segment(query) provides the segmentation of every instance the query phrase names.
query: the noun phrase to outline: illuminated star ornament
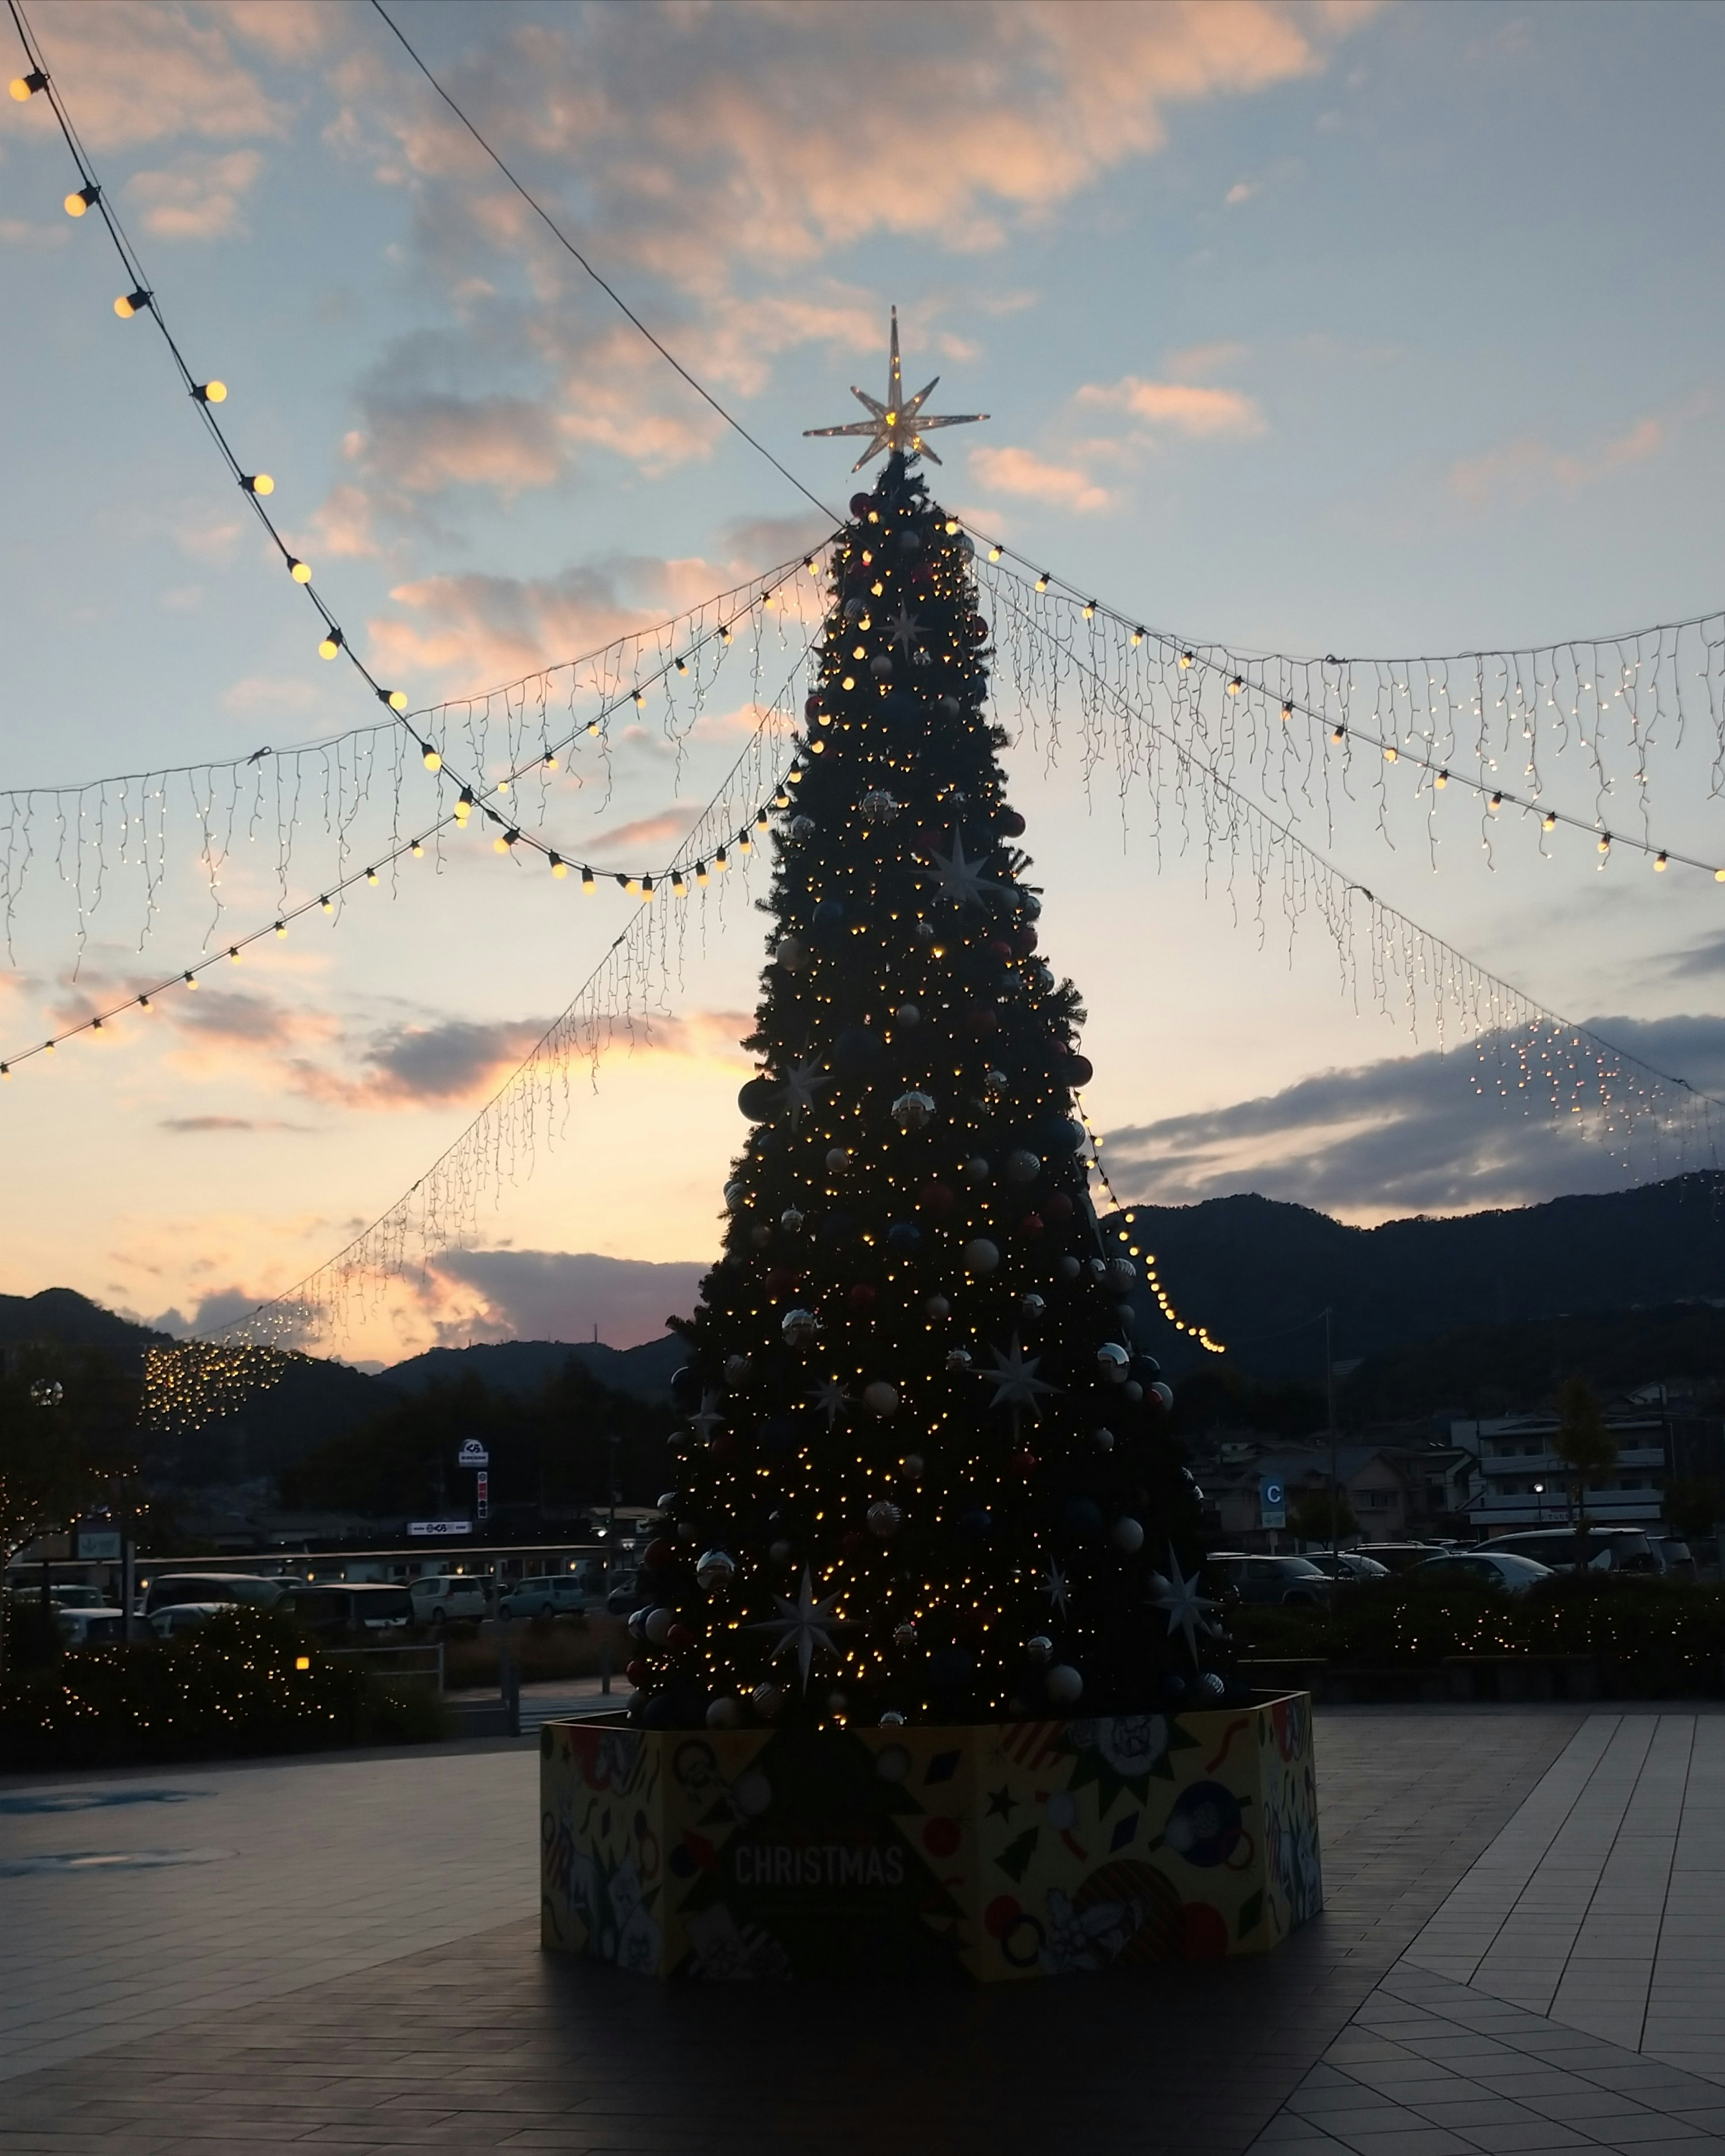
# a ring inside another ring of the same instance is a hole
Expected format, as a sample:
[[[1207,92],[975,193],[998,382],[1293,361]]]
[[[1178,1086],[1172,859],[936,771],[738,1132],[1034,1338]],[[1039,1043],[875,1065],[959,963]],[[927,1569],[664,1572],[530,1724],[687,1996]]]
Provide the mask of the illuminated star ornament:
[[[986,420],[988,414],[935,415],[923,413],[922,405],[938,382],[938,376],[908,400],[903,393],[896,309],[891,311],[889,383],[886,401],[883,403],[853,385],[852,393],[870,414],[869,418],[834,426],[805,430],[805,437],[870,437],[869,444],[852,470],[858,470],[883,452],[899,454],[907,460],[922,455],[937,464],[942,461],[922,439],[927,432],[940,428]]]
[[[1199,1663],[1198,1630],[1214,1633],[1216,1629],[1204,1613],[1215,1606],[1212,1599],[1198,1593],[1200,1574],[1196,1572],[1189,1578],[1183,1576],[1176,1553],[1170,1543],[1169,1577],[1154,1599],[1158,1606],[1168,1610],[1169,1636],[1178,1629],[1183,1631],[1195,1666]]]
[[[1028,1406],[1034,1419],[1040,1419],[1039,1396],[1056,1393],[1060,1388],[1036,1376],[1041,1357],[1024,1358],[1019,1333],[1014,1331],[1009,1349],[1004,1353],[997,1347],[989,1346],[995,1368],[976,1373],[996,1388],[990,1409],[1009,1406],[1013,1409],[1015,1421],[1020,1409]]]
[[[1004,887],[996,880],[983,875],[981,865],[965,857],[961,834],[955,831],[952,854],[947,856],[934,855],[935,867],[916,872],[920,880],[938,881],[946,896],[960,904],[987,909],[985,893],[1001,891]]]
[[[819,1600],[814,1598],[810,1570],[806,1564],[799,1595],[795,1604],[775,1594],[780,1616],[752,1624],[747,1629],[779,1632],[780,1635],[773,1650],[773,1659],[795,1649],[803,1689],[806,1691],[813,1657],[817,1650],[837,1652],[831,1635],[836,1630],[854,1628],[850,1620],[838,1620],[834,1613],[839,1591]]]

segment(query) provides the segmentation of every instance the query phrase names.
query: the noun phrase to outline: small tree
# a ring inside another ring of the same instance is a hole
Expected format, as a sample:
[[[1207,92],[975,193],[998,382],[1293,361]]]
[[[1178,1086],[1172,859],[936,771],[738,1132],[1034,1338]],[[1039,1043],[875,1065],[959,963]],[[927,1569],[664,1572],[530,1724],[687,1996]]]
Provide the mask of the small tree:
[[[1295,1533],[1301,1542],[1326,1544],[1338,1543],[1358,1534],[1359,1527],[1356,1513],[1347,1492],[1318,1489],[1301,1493],[1293,1508],[1290,1521]]]
[[[1552,1451],[1569,1471],[1572,1513],[1577,1537],[1576,1563],[1578,1572],[1586,1565],[1587,1490],[1616,1464],[1619,1447],[1605,1424],[1603,1412],[1590,1382],[1578,1375],[1565,1381],[1558,1395],[1558,1428],[1552,1441]]]

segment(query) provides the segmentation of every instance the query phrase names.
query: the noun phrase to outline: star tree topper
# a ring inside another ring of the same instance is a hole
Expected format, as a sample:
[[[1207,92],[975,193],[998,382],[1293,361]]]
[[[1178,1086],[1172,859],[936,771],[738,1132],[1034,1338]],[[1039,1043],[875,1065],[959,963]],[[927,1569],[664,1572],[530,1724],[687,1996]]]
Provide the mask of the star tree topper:
[[[908,460],[921,455],[938,465],[942,460],[923,441],[923,434],[934,429],[985,420],[988,414],[937,415],[925,413],[922,408],[940,377],[937,377],[907,401],[903,394],[896,306],[891,310],[889,382],[886,401],[882,403],[853,385],[851,393],[871,415],[867,419],[805,431],[805,437],[870,437],[869,444],[852,470],[858,470],[883,452],[901,454]]]

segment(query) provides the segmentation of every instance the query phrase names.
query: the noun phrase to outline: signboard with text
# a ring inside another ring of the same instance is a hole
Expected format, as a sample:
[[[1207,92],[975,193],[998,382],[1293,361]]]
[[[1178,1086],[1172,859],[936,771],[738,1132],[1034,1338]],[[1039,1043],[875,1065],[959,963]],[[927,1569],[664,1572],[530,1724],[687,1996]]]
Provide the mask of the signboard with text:
[[[86,1562],[119,1562],[122,1554],[122,1539],[121,1532],[115,1529],[79,1527],[75,1534],[75,1550],[77,1559]]]
[[[408,1522],[407,1531],[408,1536],[417,1537],[441,1537],[466,1535],[473,1532],[470,1521],[449,1519]]]
[[[458,1466],[465,1468],[484,1469],[489,1466],[489,1453],[485,1445],[476,1438],[470,1438],[463,1441],[458,1451],[457,1459]]]
[[[1282,1480],[1276,1476],[1264,1476],[1260,1480],[1260,1525],[1266,1528],[1280,1528],[1286,1526],[1286,1491]]]
[[[477,1519],[482,1522],[489,1518],[489,1473],[482,1469],[476,1476],[476,1499],[475,1512]]]

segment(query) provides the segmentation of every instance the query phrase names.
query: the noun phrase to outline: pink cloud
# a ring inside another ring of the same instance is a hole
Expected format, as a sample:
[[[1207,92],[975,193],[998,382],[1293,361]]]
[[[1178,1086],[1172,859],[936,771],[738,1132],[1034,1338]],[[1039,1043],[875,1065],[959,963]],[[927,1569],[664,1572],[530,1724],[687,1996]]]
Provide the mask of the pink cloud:
[[[976,445],[970,450],[970,470],[982,483],[1004,494],[1028,498],[1054,506],[1086,514],[1106,510],[1111,501],[1108,491],[1095,484],[1086,470],[1079,465],[1052,463],[1021,447]]]
[[[245,230],[241,205],[263,167],[262,154],[254,149],[217,154],[187,153],[168,169],[136,172],[126,183],[127,192],[141,204],[143,228],[154,235],[168,239],[211,239]]]
[[[1084,408],[1120,410],[1153,426],[1193,437],[1251,438],[1266,431],[1263,416],[1255,400],[1238,391],[1186,381],[1158,382],[1128,375],[1113,385],[1086,385],[1076,393],[1075,403]]]
[[[32,15],[49,69],[64,81],[81,134],[95,151],[126,148],[184,136],[227,141],[283,135],[286,131],[286,114],[233,52],[223,19],[170,0],[106,0],[95,8],[80,0],[43,0]],[[52,116],[39,99],[26,108],[36,125],[53,127]]]
[[[1671,433],[1669,420],[1650,415],[1639,419],[1621,435],[1587,453],[1558,452],[1538,435],[1524,435],[1454,465],[1447,476],[1450,490],[1473,507],[1482,507],[1492,496],[1507,492],[1528,492],[1553,485],[1571,493],[1625,468],[1649,460],[1666,446]],[[1698,406],[1691,406],[1670,417],[1678,419],[1687,418]]]

